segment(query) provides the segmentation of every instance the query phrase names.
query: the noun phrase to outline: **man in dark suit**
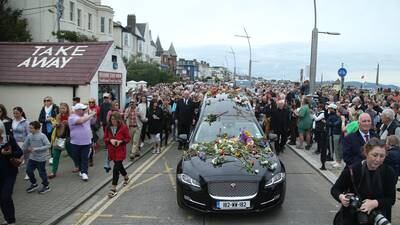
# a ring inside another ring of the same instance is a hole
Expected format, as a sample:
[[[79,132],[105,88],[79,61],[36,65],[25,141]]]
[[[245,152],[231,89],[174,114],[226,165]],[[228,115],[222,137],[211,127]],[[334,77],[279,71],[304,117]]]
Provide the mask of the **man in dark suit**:
[[[372,131],[371,132],[372,126],[372,121],[368,113],[362,113],[359,117],[359,130],[346,136],[343,140],[342,144],[343,152],[343,159],[347,166],[353,165],[360,162],[365,159],[365,157],[362,152],[363,152],[363,146],[370,138],[379,136]]]
[[[194,119],[194,105],[192,101],[189,97],[190,93],[186,89],[183,94],[183,98],[181,99],[177,102],[176,112],[176,116],[178,123],[178,136],[182,134],[186,134],[187,141],[189,139],[190,133],[190,129]],[[179,143],[178,149],[182,149],[184,143],[181,140]]]
[[[271,123],[271,132],[276,134],[277,135],[277,139],[275,142],[275,149],[277,154],[279,155],[284,149],[284,147],[287,141],[287,137],[289,128],[289,110],[285,107],[285,103],[284,100],[279,100],[277,104],[277,108],[273,111],[272,110]]]

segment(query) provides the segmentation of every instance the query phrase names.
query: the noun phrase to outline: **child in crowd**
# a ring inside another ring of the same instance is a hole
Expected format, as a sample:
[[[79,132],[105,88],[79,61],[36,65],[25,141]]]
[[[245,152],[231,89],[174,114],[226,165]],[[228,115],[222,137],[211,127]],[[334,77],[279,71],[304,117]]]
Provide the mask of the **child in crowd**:
[[[30,187],[25,190],[29,193],[35,191],[39,187],[36,181],[34,173],[35,169],[37,169],[42,180],[43,187],[39,191],[40,194],[43,194],[50,191],[50,189],[46,169],[46,160],[48,156],[49,149],[51,145],[47,138],[45,134],[41,133],[40,128],[40,124],[38,121],[34,121],[29,124],[30,133],[26,139],[23,145],[22,149],[25,151],[30,153],[28,163],[26,168],[26,172],[29,177],[31,183]]]

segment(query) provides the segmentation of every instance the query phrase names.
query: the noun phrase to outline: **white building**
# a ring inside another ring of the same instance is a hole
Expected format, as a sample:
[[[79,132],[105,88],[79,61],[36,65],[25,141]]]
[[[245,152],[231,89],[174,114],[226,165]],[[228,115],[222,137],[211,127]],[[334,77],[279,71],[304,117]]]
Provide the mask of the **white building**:
[[[4,96],[1,101],[9,111],[16,106],[21,106],[26,113],[29,119],[34,120],[38,118],[44,96],[51,96],[57,105],[61,102],[65,102],[71,105],[73,96],[80,97],[82,102],[87,102],[89,98],[94,98],[101,102],[103,93],[111,93],[114,98],[119,101],[120,105],[125,105],[126,69],[121,57],[117,51],[112,41],[106,42],[66,43],[18,43],[0,42],[0,96]]]
[[[136,25],[139,31],[142,38],[138,40],[138,52],[141,57],[142,60],[146,62],[151,62],[154,57],[155,59],[156,55],[156,47],[152,39],[151,31],[150,31],[148,23],[137,23]]]
[[[199,79],[207,79],[205,78],[210,77],[212,76],[210,68],[209,63],[202,61],[201,61],[199,65],[199,69],[198,76]]]
[[[220,80],[229,80],[230,78],[230,74],[227,69],[227,68],[220,66],[213,66],[215,67],[211,67],[210,69],[212,77],[217,78]]]
[[[113,20],[114,12],[112,8],[101,4],[101,0],[62,0],[64,10],[60,22],[60,30],[73,31],[78,32],[89,37],[95,37],[99,41],[108,41],[113,40]],[[57,10],[56,5],[59,0],[8,0],[8,3],[11,8],[23,10],[22,17],[28,19],[28,27],[31,34],[33,42],[57,42],[57,37],[53,34],[57,32]]]

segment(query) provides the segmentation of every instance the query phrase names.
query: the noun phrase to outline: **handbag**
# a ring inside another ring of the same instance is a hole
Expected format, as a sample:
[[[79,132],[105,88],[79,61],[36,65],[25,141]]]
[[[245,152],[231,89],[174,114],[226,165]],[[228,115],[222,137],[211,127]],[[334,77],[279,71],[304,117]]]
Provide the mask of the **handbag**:
[[[18,158],[14,157],[9,158],[9,161],[12,166],[17,167],[17,168],[21,166],[24,160],[24,156],[22,156]],[[10,145],[8,145],[4,147],[4,150],[7,151],[11,152],[12,150]]]
[[[333,225],[342,225],[343,223],[343,205],[336,214],[333,221]]]
[[[19,158],[17,158],[13,157],[9,159],[9,161],[13,166],[18,168],[19,167],[21,166],[24,161],[24,157],[22,156]]]
[[[333,225],[343,225],[344,223],[344,217],[343,212],[344,214],[344,209],[342,205],[341,207],[337,213],[336,214],[333,221]],[[354,177],[353,168],[351,166],[347,167],[349,168],[351,182],[354,189],[356,195],[359,196],[358,192],[358,188],[355,186]]]
[[[55,146],[59,148],[64,149],[65,147],[66,142],[66,138],[56,138],[55,141]]]

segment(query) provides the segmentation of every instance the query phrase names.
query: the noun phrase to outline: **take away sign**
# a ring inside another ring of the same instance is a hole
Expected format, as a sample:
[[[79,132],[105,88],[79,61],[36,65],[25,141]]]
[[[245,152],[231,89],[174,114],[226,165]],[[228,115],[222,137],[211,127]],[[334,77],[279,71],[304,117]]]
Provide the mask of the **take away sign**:
[[[34,68],[64,68],[72,59],[76,57],[83,56],[88,46],[84,46],[59,46],[55,47],[55,46],[50,47],[46,46],[34,46],[34,51],[31,56],[23,61],[17,65],[17,67]]]

